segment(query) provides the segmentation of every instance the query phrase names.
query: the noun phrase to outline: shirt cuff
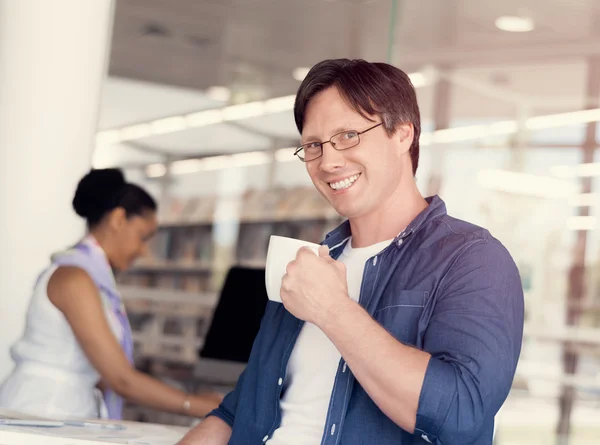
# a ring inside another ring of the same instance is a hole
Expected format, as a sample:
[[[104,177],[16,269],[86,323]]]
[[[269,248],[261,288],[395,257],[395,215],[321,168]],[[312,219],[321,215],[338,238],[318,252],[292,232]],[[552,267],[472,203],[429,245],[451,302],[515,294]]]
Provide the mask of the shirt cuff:
[[[456,396],[456,391],[449,390],[456,385],[456,377],[451,365],[431,357],[425,375],[419,401],[416,420],[415,433],[419,435],[425,434],[433,443],[437,439],[448,414],[450,407]]]
[[[209,413],[208,413],[206,417],[214,416],[219,418],[232,428],[233,428],[234,420],[234,416],[220,406]]]

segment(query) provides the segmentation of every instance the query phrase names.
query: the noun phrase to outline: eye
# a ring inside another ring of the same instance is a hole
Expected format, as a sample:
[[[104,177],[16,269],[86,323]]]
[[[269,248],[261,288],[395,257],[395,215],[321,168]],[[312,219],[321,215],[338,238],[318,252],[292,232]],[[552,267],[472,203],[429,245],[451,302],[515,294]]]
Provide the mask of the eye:
[[[312,143],[308,143],[303,146],[304,149],[316,149],[320,148],[321,144],[322,143],[316,142],[310,142]]]
[[[358,137],[358,133],[355,131],[350,131],[346,132],[341,135],[343,140],[352,140]]]
[[[313,155],[320,154],[321,150],[321,143],[319,142],[312,142],[304,145],[303,144],[302,148],[306,154]]]

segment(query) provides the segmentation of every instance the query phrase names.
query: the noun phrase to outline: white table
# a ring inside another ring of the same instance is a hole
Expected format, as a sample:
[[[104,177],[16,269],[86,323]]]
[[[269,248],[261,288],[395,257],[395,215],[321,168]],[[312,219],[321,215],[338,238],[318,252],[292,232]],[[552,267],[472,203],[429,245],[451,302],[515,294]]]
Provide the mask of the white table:
[[[95,426],[70,426],[66,425],[54,427],[18,426],[0,425],[0,445],[108,445],[112,444],[131,445],[174,445],[187,432],[188,428],[166,425],[120,421],[122,422],[100,421],[96,419],[88,421]],[[0,419],[5,418],[29,420],[34,419],[22,414],[0,409]],[[119,429],[109,428],[116,425]],[[98,426],[104,423],[105,427]]]

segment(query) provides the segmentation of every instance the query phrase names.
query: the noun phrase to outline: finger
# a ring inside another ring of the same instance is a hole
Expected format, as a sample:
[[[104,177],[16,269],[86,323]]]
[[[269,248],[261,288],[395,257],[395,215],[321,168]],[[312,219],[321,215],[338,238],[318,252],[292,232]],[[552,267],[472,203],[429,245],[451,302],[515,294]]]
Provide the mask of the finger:
[[[291,278],[289,274],[287,272],[282,278],[280,289],[283,290],[289,289],[291,285],[290,280],[291,282]]]
[[[319,253],[320,258],[331,264],[335,264],[340,262],[331,257],[331,253],[329,247],[325,245],[324,245],[319,248],[318,254]]]
[[[297,254],[297,257],[308,255],[311,254],[309,255],[315,256],[315,253],[310,247],[304,246],[301,248],[300,248]]]
[[[326,259],[331,258],[330,255],[329,247],[326,245],[321,245],[318,250],[319,257],[324,258]]]
[[[345,276],[347,271],[346,265],[342,262],[333,260],[335,266],[342,275]]]
[[[292,260],[286,265],[285,270],[286,274],[289,274],[293,267],[296,262],[296,260]]]

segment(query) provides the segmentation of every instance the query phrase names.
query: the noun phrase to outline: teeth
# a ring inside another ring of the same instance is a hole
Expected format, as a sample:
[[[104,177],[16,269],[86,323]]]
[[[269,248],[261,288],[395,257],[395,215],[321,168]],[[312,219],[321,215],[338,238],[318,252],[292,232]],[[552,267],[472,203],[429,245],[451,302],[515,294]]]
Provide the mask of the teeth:
[[[330,183],[330,187],[335,190],[340,190],[348,188],[359,178],[360,174],[356,174],[356,175],[334,183]]]

